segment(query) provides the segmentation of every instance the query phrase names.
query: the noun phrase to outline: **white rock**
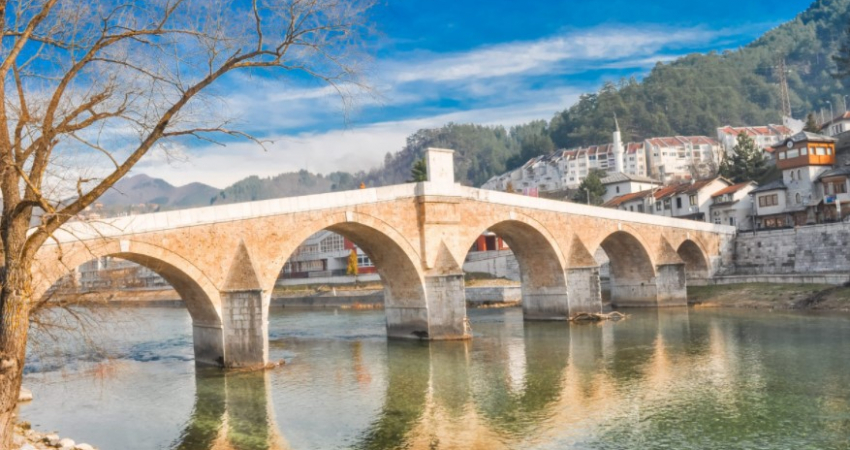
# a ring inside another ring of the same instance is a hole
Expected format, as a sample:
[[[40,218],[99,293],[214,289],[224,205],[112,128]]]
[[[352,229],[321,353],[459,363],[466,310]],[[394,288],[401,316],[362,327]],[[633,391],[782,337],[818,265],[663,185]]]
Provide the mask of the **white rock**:
[[[29,443],[26,443],[20,447],[20,450],[36,450],[36,449],[33,445]]]
[[[93,448],[91,445],[84,443],[80,443],[82,444],[77,444],[74,448],[74,450],[94,450],[94,446]]]
[[[18,402],[26,402],[31,401],[33,400],[33,396],[32,392],[28,389],[23,387],[22,386],[19,393]]]
[[[67,438],[62,438],[64,439],[59,440],[57,447],[64,448],[72,448],[75,446],[75,442],[71,439]]]
[[[43,441],[47,443],[51,446],[56,447],[59,442],[60,438],[57,434],[53,433],[44,436]]]

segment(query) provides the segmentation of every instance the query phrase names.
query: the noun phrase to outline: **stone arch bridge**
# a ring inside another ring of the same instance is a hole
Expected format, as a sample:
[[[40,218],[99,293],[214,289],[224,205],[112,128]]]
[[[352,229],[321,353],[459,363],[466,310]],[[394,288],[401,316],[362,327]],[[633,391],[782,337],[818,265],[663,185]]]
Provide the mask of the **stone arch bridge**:
[[[487,229],[503,237],[514,253],[520,266],[524,316],[530,320],[563,320],[571,314],[598,311],[602,309],[598,264],[592,256],[601,246],[610,258],[611,300],[617,307],[686,305],[686,279],[711,276],[731,259],[730,244],[736,230],[730,227],[463,187],[454,182],[452,150],[428,149],[426,158],[430,180],[425,182],[343,192],[167,212],[67,224],[39,251],[33,271],[36,298],[43,296],[56,281],[80,265],[96,257],[112,256],[136,262],[157,272],[172,285],[184,301],[192,318],[196,361],[236,367],[265,364],[268,356],[268,311],[271,293],[283,264],[305,239],[323,228],[341,234],[361,247],[373,260],[385,286],[385,307],[388,337],[439,340],[468,339],[462,265],[471,244]]]

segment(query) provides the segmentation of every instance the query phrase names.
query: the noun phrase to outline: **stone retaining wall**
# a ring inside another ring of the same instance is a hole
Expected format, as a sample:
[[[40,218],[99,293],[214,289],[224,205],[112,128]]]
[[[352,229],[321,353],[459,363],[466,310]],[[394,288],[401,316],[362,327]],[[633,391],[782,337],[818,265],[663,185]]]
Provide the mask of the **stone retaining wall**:
[[[736,237],[734,257],[734,273],[728,275],[762,275],[795,274],[801,276],[809,276],[817,274],[831,274],[850,273],[850,223],[838,223],[799,227],[785,230],[752,232],[742,232]]]

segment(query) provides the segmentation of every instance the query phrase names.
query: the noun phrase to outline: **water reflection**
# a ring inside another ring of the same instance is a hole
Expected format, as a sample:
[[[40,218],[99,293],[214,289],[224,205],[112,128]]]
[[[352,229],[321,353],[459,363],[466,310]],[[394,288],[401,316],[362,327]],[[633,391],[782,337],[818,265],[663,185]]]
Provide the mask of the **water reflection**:
[[[195,404],[191,416],[173,449],[180,450],[214,449],[219,450],[274,450],[290,448],[280,433],[274,416],[270,393],[269,372],[225,373],[213,368],[198,368],[195,378],[196,390]]]
[[[103,448],[166,448],[183,450],[312,448],[397,449],[522,449],[765,448],[850,448],[850,358],[844,350],[850,342],[850,320],[789,315],[760,316],[741,312],[666,310],[636,312],[625,322],[581,325],[522,321],[521,311],[471,312],[476,339],[462,342],[400,342],[383,339],[381,312],[351,314],[289,313],[273,317],[272,356],[290,358],[290,364],[272,372],[232,373],[197,369],[184,379],[181,361],[138,360],[100,386],[100,396],[92,400],[85,376],[30,374],[28,381],[40,395],[24,414],[38,416],[41,427],[72,432],[129,410],[115,407],[114,398],[131,398],[144,422],[113,420],[114,434],[102,443],[89,438]],[[144,411],[161,411],[172,403],[187,419],[179,433],[168,427],[169,420]],[[168,441],[155,445],[150,441],[128,442],[122,438],[153,428],[163,430]],[[157,393],[148,404],[126,393],[128,386]],[[194,404],[167,398],[195,389]],[[86,398],[85,417],[74,415],[80,404],[68,395]],[[163,333],[162,342],[183,342]]]

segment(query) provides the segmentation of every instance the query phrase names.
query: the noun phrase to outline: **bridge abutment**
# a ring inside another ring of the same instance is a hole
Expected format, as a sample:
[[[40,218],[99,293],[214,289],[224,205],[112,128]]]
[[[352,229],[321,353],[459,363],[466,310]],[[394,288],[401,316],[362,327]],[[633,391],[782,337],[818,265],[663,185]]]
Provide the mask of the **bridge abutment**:
[[[601,286],[598,266],[571,268],[566,271],[569,303],[569,314],[573,315],[581,313],[598,313],[602,312],[602,305]]]

